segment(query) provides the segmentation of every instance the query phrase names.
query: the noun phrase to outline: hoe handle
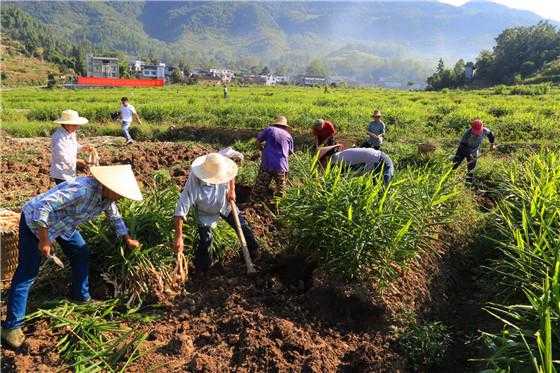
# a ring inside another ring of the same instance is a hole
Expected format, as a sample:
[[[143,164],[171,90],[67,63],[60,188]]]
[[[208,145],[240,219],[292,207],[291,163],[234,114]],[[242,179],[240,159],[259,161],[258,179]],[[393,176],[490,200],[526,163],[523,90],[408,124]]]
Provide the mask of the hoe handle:
[[[247,274],[252,274],[256,273],[256,271],[248,250],[246,240],[242,230],[241,225],[239,219],[237,207],[233,201],[230,201],[231,212],[233,215],[235,223],[238,236],[241,243],[242,248],[242,252],[247,270]]]

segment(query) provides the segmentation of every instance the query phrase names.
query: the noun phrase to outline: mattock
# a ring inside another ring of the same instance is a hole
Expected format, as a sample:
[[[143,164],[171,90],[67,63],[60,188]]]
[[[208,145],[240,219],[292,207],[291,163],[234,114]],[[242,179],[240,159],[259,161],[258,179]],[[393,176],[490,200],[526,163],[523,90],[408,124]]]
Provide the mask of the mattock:
[[[239,219],[238,212],[236,204],[232,201],[230,201],[231,212],[233,215],[235,223],[238,236],[241,243],[242,251],[248,275],[252,275],[257,272],[252,261],[250,254],[248,250],[246,240],[242,230],[241,225]]]

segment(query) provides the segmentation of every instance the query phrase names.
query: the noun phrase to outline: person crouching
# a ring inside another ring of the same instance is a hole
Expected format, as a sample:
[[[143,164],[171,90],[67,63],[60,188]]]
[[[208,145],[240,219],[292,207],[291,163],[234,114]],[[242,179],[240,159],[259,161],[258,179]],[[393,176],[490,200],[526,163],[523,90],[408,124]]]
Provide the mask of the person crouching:
[[[361,173],[373,172],[375,174],[383,172],[384,185],[388,185],[394,174],[394,166],[390,157],[382,151],[370,148],[350,148],[342,151],[342,145],[338,144],[337,145],[325,147],[319,149],[319,162],[324,167],[328,164],[329,160],[334,164],[339,164],[348,169]]]
[[[90,171],[93,176],[83,176],[60,184],[46,192],[31,199],[22,208],[19,230],[19,262],[12,279],[7,304],[7,317],[2,326],[1,337],[13,348],[19,348],[24,341],[25,336],[21,328],[25,315],[29,291],[38,274],[43,257],[49,258],[52,253],[52,244],[54,240],[60,244],[71,265],[72,290],[71,295],[74,301],[87,302],[91,300],[89,289],[89,262],[90,250],[77,228],[81,224],[93,220],[104,211],[112,223],[118,236],[122,237],[128,248],[136,248],[140,243],[130,237],[126,226],[114,202],[124,197],[138,201],[143,198],[130,165],[117,165],[91,167]]]
[[[234,161],[218,153],[211,153],[194,160],[191,167],[191,172],[186,182],[176,207],[175,216],[175,240],[174,247],[177,252],[183,252],[184,248],[183,233],[183,221],[192,207],[197,210],[199,241],[195,252],[194,265],[198,271],[207,272],[211,264],[211,259],[209,251],[213,241],[212,230],[217,225],[217,220],[221,217],[235,230],[235,220],[228,202],[235,202],[236,198],[235,191],[235,178],[238,168]],[[259,254],[259,247],[249,224],[240,212],[239,217],[241,228],[246,239],[250,255],[254,258]]]

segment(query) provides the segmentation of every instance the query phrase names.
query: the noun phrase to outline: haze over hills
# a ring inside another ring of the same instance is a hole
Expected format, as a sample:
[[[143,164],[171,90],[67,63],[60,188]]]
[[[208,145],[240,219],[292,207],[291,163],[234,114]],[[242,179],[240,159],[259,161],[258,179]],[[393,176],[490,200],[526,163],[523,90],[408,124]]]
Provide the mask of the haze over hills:
[[[311,59],[320,59],[335,74],[353,76],[360,80],[371,81],[383,76],[389,79],[423,80],[440,56],[452,61],[459,58],[472,59],[483,49],[491,47],[496,36],[506,27],[536,24],[542,18],[531,12],[511,9],[491,2],[473,2],[457,7],[433,1],[392,1],[379,2],[300,1],[296,2],[186,2],[170,1],[114,2],[26,2],[4,3],[21,9],[41,22],[57,37],[77,43],[93,46],[100,50],[118,50],[132,56],[160,58],[170,63],[185,62],[192,65],[243,67],[268,65],[273,70],[302,71]]]

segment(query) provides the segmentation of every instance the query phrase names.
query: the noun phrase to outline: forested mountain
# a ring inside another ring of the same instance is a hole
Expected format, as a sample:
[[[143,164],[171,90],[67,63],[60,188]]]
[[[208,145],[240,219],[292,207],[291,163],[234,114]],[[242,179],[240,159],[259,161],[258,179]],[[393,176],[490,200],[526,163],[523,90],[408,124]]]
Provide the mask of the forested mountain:
[[[536,24],[542,18],[530,12],[515,10],[489,2],[470,2],[459,8],[433,1],[331,2],[304,1],[294,2],[190,2],[168,1],[120,2],[81,2],[21,1],[17,2],[3,2],[3,11],[15,6],[32,17],[45,27],[53,38],[70,42],[75,45],[107,51],[122,51],[126,54],[192,65],[215,65],[235,67],[268,66],[272,69],[302,71],[312,59],[319,59],[335,74],[348,74],[371,80],[383,76],[390,79],[393,74],[385,75],[387,71],[396,69],[412,79],[426,75],[435,58],[441,56],[447,59],[472,58],[482,49],[491,47],[495,36],[507,27]]]

